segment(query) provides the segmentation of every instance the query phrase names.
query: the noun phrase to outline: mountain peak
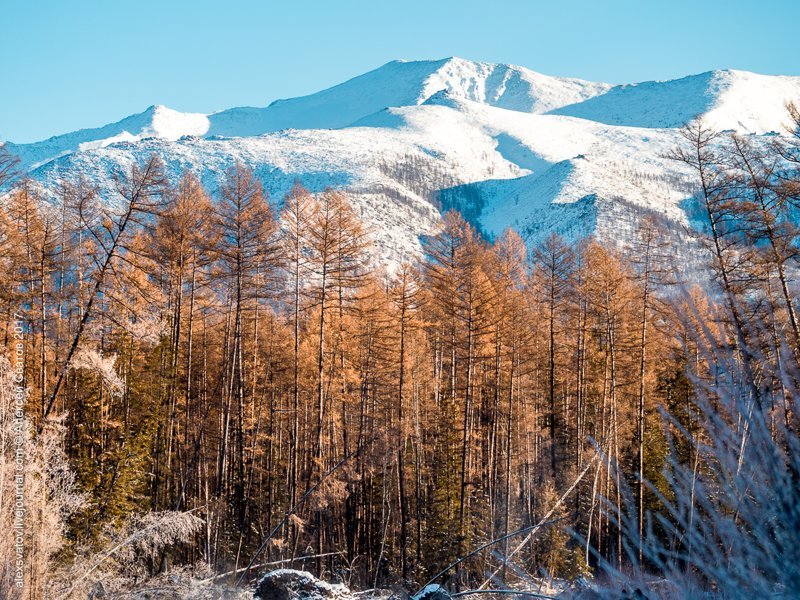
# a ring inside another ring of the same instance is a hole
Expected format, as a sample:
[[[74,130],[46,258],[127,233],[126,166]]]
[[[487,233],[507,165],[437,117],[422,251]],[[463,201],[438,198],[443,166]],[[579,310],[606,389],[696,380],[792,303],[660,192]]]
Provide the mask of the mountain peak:
[[[800,77],[771,76],[731,69],[720,69],[665,81],[652,81],[616,86],[604,93],[575,104],[555,109],[550,114],[573,116],[610,125],[652,128],[676,128],[701,117],[709,127],[719,130],[733,129],[742,132],[758,134],[781,130],[785,117],[784,105],[788,99],[800,98]]]
[[[210,134],[233,137],[256,135],[287,129],[333,129],[346,127],[390,107],[414,106],[424,103],[439,90],[446,90],[452,98],[467,100],[525,113],[543,113],[558,107],[581,101],[608,90],[610,85],[546,76],[517,66],[487,63],[452,56],[434,60],[395,60],[335,86],[307,96],[277,101],[264,108],[235,108],[210,115]]]
[[[141,130],[140,135],[145,136],[149,135],[153,137],[174,141],[185,135],[202,136],[209,130],[210,124],[208,117],[204,114],[196,113],[185,113],[174,110],[163,105],[153,105],[147,109],[151,119],[149,125]]]
[[[283,130],[340,129],[356,124],[397,122],[396,118],[370,119],[386,109],[438,104],[458,110],[475,103],[520,113],[568,115],[610,125],[656,128],[673,128],[704,115],[711,127],[759,133],[780,130],[784,119],[784,102],[800,98],[800,78],[762,75],[733,69],[721,69],[666,81],[653,81],[615,86],[576,79],[548,76],[519,66],[476,61],[456,56],[431,60],[395,60],[330,88],[302,97],[277,100],[265,108],[242,107],[222,111],[209,115],[181,112],[160,104],[153,104],[143,111],[102,127],[81,130],[36,143],[12,147],[27,166],[40,164],[65,153],[105,146],[116,142],[155,138],[174,141],[184,136],[250,137]]]

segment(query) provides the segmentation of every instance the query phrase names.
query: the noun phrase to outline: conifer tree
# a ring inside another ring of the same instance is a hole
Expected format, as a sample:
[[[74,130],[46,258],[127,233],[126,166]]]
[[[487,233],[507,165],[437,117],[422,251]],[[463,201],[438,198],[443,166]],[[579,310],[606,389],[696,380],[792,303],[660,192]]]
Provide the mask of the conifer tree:
[[[558,473],[558,468],[557,415],[556,398],[557,376],[557,339],[560,332],[558,320],[569,289],[574,262],[574,256],[571,250],[562,239],[554,234],[547,239],[541,247],[534,251],[534,260],[536,267],[536,275],[545,308],[547,321],[547,374],[548,420],[551,476],[554,480]]]
[[[225,285],[231,308],[230,343],[224,361],[224,401],[218,471],[218,488],[221,492],[230,491],[236,511],[239,529],[244,531],[247,499],[245,495],[245,398],[248,379],[245,362],[245,335],[246,319],[250,317],[257,328],[260,298],[266,298],[270,289],[264,282],[273,277],[278,265],[277,247],[274,238],[276,227],[269,204],[262,187],[251,170],[240,162],[228,170],[216,207],[216,226],[218,233],[217,252],[219,256],[220,276]]]

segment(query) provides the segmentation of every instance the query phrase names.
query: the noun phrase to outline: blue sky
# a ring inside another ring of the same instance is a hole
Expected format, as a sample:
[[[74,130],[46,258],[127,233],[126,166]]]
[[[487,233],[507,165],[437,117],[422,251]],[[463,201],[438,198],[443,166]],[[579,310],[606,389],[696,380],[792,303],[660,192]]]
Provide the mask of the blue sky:
[[[0,138],[23,143],[84,127],[98,126],[159,103],[183,111],[207,112],[240,105],[264,106],[274,99],[312,93],[397,58],[414,59],[460,56],[478,60],[518,64],[544,73],[617,83],[671,78],[718,68],[734,68],[772,74],[800,75],[800,61],[796,49],[800,0],[656,1],[642,0],[496,1],[378,0],[366,1],[120,0],[110,1],[2,0],[0,7]]]

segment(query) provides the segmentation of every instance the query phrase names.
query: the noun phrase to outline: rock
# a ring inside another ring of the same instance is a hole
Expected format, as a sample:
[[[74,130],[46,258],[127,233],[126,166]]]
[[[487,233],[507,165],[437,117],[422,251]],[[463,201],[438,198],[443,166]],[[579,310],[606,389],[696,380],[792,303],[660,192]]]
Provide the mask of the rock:
[[[451,597],[445,588],[437,584],[429,584],[418,593],[412,597],[412,600],[451,600]]]
[[[88,593],[87,600],[98,600],[102,599],[107,598],[107,594],[104,586],[101,581],[96,581],[93,585]]]
[[[354,596],[347,587],[341,584],[330,584],[318,579],[308,572],[289,569],[280,569],[266,574],[259,580],[253,597],[263,600],[353,600]]]

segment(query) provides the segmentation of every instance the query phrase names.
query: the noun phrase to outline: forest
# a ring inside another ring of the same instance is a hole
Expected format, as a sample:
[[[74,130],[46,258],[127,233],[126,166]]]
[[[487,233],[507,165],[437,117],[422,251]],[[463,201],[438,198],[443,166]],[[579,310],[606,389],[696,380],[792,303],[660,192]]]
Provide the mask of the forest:
[[[298,183],[285,198],[267,198],[262,182],[242,163],[225,172],[218,189],[207,189],[188,171],[172,182],[157,155],[121,173],[106,187],[68,173],[49,190],[17,173],[14,157],[0,149],[0,344],[0,524],[11,534],[0,539],[0,596],[7,598],[86,598],[99,583],[108,593],[180,570],[239,585],[276,566],[298,568],[357,589],[390,588],[412,593],[434,580],[451,590],[524,589],[535,578],[606,581],[655,591],[671,584],[680,598],[711,589],[734,598],[800,590],[800,483],[798,264],[800,181],[800,111],[790,106],[794,138],[754,139],[690,124],[672,157],[695,172],[692,226],[704,272],[687,272],[659,215],[642,213],[633,245],[623,250],[552,236],[534,249],[511,230],[489,241],[456,211],[445,212],[438,230],[425,238],[419,262],[388,266],[376,264],[370,245],[382,232],[367,230],[344,190],[307,191]]]

